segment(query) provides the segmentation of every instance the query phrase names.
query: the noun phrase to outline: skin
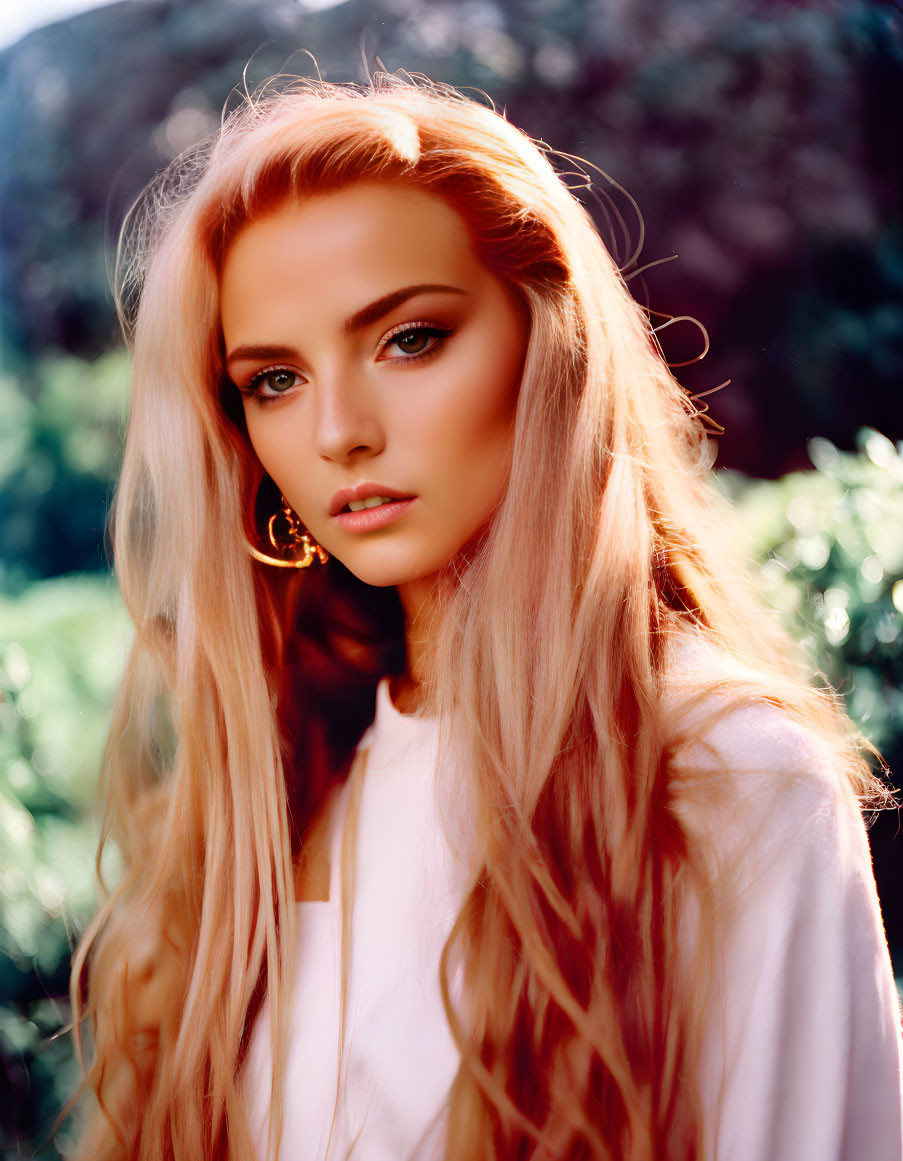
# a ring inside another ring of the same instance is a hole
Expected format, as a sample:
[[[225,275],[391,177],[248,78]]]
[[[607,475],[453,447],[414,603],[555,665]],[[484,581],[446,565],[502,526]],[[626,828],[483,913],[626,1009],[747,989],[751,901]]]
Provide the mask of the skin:
[[[514,415],[528,331],[525,309],[516,294],[478,260],[461,217],[436,195],[396,184],[357,183],[339,191],[289,203],[243,227],[227,251],[221,278],[221,317],[228,373],[242,395],[249,436],[260,461],[317,542],[368,584],[398,588],[406,616],[410,673],[416,676],[425,645],[430,595],[438,572],[487,524],[504,493],[510,458]],[[416,498],[405,513],[387,527],[364,532],[343,528],[329,510],[337,490],[368,481]],[[425,286],[447,288],[420,291],[349,325],[356,315],[398,291]]]

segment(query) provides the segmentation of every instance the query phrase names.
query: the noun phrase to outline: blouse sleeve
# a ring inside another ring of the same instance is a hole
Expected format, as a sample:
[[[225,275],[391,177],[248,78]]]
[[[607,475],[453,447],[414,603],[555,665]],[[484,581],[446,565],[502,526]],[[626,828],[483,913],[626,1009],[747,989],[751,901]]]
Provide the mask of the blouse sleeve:
[[[866,834],[858,806],[817,744],[776,710],[761,708],[730,715],[715,746],[725,760],[759,773],[742,775],[719,834],[725,872],[735,874],[736,902],[717,952],[704,1032],[702,1083],[707,1161],[901,1161],[903,1154],[900,1009],[881,919]]]

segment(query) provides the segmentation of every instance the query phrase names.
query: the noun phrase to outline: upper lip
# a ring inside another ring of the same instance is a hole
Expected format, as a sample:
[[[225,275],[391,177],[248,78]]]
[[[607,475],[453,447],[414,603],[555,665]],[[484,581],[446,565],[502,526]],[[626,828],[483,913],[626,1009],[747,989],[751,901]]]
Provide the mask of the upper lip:
[[[331,517],[340,513],[349,502],[363,500],[377,496],[383,496],[399,500],[412,499],[411,494],[402,492],[397,489],[385,485],[369,482],[363,482],[352,487],[341,489],[334,494],[329,505],[329,513]]]

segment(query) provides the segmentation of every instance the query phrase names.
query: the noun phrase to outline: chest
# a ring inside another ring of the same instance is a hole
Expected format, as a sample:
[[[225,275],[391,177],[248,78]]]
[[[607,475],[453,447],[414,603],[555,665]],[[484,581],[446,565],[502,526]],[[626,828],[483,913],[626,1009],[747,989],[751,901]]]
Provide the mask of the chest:
[[[328,899],[297,904],[296,962],[288,1030],[288,1052],[283,1084],[284,1118],[282,1161],[315,1161],[345,1157],[356,1139],[355,1154],[373,1160],[440,1156],[444,1102],[458,1066],[458,1053],[449,1030],[439,984],[439,959],[463,896],[463,874],[446,841],[437,810],[432,778],[412,775],[408,763],[383,762],[378,751],[368,761],[361,784],[356,826],[347,827],[347,841],[353,842],[353,885],[347,958],[347,995],[342,1028],[343,921],[342,846],[352,789],[346,785],[325,816],[321,830],[321,852],[328,867]],[[269,1007],[265,1003],[257,1019],[244,1069],[243,1086],[258,1148],[265,1143],[269,1106],[270,1062]]]

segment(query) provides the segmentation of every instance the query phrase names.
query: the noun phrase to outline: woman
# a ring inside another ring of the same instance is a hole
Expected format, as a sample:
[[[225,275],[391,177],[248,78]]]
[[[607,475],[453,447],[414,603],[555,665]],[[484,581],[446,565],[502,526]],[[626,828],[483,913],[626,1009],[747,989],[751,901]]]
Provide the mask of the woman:
[[[87,1083],[98,1097],[77,1157],[301,1157],[888,1159],[901,1157],[899,1015],[856,796],[880,798],[838,706],[806,685],[803,668],[750,592],[705,478],[710,461],[699,414],[667,371],[650,328],[584,212],[537,147],[496,113],[437,86],[382,76],[367,90],[304,82],[248,103],[209,144],[175,165],[144,199],[121,271],[134,355],[134,401],[115,517],[115,566],[136,633],[118,697],[106,762],[107,832],[123,853],[123,877],[84,938],[72,972],[75,1008],[91,1018],[95,1052]]]

